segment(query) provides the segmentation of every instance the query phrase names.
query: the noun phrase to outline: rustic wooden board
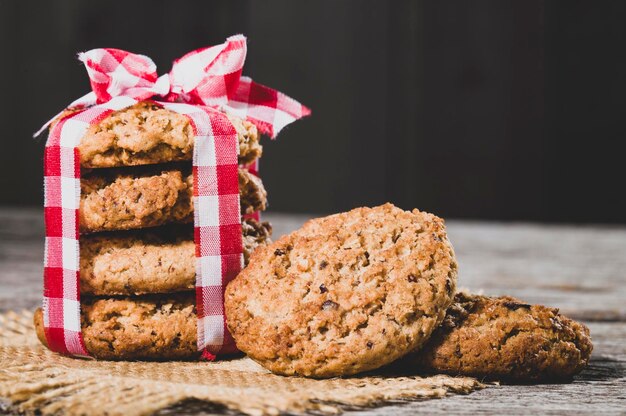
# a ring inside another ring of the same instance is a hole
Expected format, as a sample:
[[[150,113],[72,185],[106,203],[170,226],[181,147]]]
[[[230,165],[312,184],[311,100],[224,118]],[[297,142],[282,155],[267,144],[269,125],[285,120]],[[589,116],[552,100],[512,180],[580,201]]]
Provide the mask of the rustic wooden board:
[[[350,411],[354,415],[465,414],[608,414],[626,414],[626,289],[626,227],[588,226],[581,227],[527,224],[448,221],[449,234],[459,258],[460,268],[459,285],[463,287],[488,294],[509,294],[530,302],[543,303],[560,308],[563,313],[584,321],[589,325],[595,347],[590,366],[570,384],[560,384],[492,387],[466,396],[458,396],[436,401],[394,404],[379,408]],[[35,307],[40,304],[43,243],[43,224],[40,210],[1,209],[0,214],[0,311]],[[298,228],[308,216],[269,213],[263,217],[273,223],[275,237]],[[196,403],[186,403],[165,413],[180,413],[207,414],[218,410]]]

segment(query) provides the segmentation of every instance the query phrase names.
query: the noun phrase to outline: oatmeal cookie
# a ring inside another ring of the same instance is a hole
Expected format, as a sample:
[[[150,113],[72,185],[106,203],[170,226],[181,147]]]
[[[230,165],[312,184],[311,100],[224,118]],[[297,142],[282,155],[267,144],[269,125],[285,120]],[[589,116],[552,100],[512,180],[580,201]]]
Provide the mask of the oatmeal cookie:
[[[78,145],[81,166],[89,168],[100,168],[154,164],[178,161],[188,161],[192,160],[194,138],[192,125],[186,116],[163,108],[150,101],[145,101],[125,109],[112,113],[96,125],[90,127]],[[236,129],[239,145],[239,163],[244,165],[252,162],[261,156],[262,148],[259,142],[260,137],[256,127],[251,123],[234,116],[228,116]],[[65,110],[62,117],[76,110]]]
[[[196,262],[193,226],[171,226],[137,231],[99,233],[82,237],[80,243],[80,289],[82,294],[102,296],[121,295],[135,295],[151,293],[165,293],[194,290],[196,275]],[[245,219],[242,223],[242,235],[244,262],[247,263],[250,255],[258,246],[269,242],[271,228],[268,223],[260,223],[252,219]]]
[[[166,298],[159,297],[92,299],[86,299],[81,304],[81,328],[86,349],[94,358],[112,360],[155,359],[159,360],[196,358],[199,354],[197,350],[197,322],[195,308],[195,297],[193,293],[171,295]],[[42,343],[47,346],[47,342],[44,334],[42,309],[35,311],[34,320],[36,333]]]
[[[87,173],[81,180],[81,196],[79,218],[80,232],[85,233],[101,231],[124,230],[158,226],[169,223],[188,223],[193,221],[193,177],[189,166],[152,166],[121,169],[95,170]],[[260,179],[244,168],[239,168],[238,176],[241,198],[241,209],[243,214],[266,209],[267,194]]]
[[[512,381],[532,381],[571,378],[587,365],[593,346],[586,326],[559,314],[557,309],[528,304],[511,297],[491,297],[458,293],[442,324],[434,333],[423,349],[416,351],[407,357],[428,371]]]
[[[225,308],[228,326],[239,348],[256,361],[273,372],[286,375],[300,375],[320,378],[349,375],[377,368],[389,363],[422,345],[442,320],[454,294],[457,275],[457,265],[452,246],[447,238],[443,220],[433,215],[416,210],[404,211],[389,204],[373,208],[358,208],[352,211],[310,221],[299,230],[255,251],[247,267],[228,285],[225,296]]]

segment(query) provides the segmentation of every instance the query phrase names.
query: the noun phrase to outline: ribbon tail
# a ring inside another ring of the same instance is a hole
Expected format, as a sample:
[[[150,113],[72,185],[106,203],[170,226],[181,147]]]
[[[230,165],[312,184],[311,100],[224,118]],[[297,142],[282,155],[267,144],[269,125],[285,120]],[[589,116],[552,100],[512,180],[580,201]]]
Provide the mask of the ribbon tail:
[[[228,103],[221,108],[225,111],[246,119],[256,125],[259,130],[274,139],[285,126],[299,119],[311,115],[311,110],[294,99],[282,93],[271,88],[255,82],[250,77],[241,77],[238,87],[230,97]]]
[[[58,119],[64,114],[66,110],[72,108],[79,109],[88,107],[92,106],[96,104],[96,94],[92,91],[74,101],[62,111],[57,114],[44,124],[38,131],[33,134],[33,138],[37,137],[51,125],[54,121]]]

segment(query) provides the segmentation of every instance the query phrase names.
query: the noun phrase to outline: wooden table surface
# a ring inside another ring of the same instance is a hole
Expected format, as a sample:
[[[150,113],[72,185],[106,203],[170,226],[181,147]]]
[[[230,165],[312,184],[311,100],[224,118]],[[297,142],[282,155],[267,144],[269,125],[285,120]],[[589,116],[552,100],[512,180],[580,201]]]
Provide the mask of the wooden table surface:
[[[448,221],[449,236],[454,246],[460,263],[459,286],[492,295],[509,294],[530,302],[558,307],[565,315],[584,321],[589,327],[595,345],[590,365],[572,383],[512,386],[495,386],[464,396],[455,396],[439,400],[388,405],[380,408],[351,411],[347,413],[368,416],[378,415],[441,414],[626,414],[626,228],[611,226],[572,226],[482,222]],[[42,280],[43,226],[41,211],[33,209],[0,209],[0,311],[36,308],[40,302]],[[306,220],[306,216],[268,213],[263,218],[273,223],[275,237],[295,229]],[[194,404],[194,412],[202,414]],[[175,410],[186,410],[184,405]]]

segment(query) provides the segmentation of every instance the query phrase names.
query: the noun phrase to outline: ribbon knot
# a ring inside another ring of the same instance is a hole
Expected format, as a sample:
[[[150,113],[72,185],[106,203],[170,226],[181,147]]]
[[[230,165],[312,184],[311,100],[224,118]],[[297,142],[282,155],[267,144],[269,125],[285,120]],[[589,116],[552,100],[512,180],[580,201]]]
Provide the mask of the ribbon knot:
[[[91,106],[105,103],[116,97],[128,97],[139,101],[157,97],[166,102],[181,102],[196,105],[213,107],[248,120],[256,125],[258,129],[274,138],[285,125],[310,114],[310,110],[286,95],[241,76],[247,52],[246,38],[242,35],[235,35],[227,39],[225,43],[193,51],[174,61],[170,73],[158,77],[155,64],[149,57],[118,49],[106,48],[95,49],[78,54],[79,59],[85,64],[90,81],[92,92],[74,102],[71,106]]]

